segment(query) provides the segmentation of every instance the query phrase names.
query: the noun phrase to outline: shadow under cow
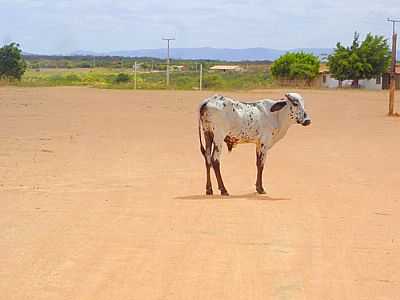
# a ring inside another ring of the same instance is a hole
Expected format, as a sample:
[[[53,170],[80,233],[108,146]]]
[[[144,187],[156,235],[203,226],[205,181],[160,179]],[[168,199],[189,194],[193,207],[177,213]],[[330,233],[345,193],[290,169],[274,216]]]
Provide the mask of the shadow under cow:
[[[275,198],[265,195],[261,195],[257,193],[245,193],[247,194],[233,195],[228,196],[214,195],[197,195],[179,196],[174,198],[174,199],[181,200],[201,200],[220,199],[224,200],[237,199],[247,200],[266,201],[290,201],[290,199],[288,198]]]

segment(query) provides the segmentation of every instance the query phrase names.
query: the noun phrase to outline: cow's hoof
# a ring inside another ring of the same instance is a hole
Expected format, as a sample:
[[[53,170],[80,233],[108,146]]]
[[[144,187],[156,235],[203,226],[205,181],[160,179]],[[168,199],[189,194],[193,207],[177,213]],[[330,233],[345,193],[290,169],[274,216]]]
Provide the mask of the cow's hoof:
[[[211,189],[207,189],[206,191],[206,195],[213,195],[213,190]]]
[[[256,190],[258,194],[266,194],[266,193],[263,187],[257,187]]]
[[[221,196],[229,196],[229,194],[226,190],[222,190],[221,192]]]

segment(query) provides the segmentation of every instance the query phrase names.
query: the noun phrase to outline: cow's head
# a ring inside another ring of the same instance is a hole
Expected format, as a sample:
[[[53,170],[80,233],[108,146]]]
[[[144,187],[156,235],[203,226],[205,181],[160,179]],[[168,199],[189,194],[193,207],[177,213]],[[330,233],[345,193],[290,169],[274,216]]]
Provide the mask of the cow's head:
[[[287,98],[276,102],[271,108],[271,112],[279,111],[284,108],[288,109],[286,111],[290,121],[294,123],[302,124],[303,126],[307,126],[311,124],[311,120],[305,110],[304,103],[302,96],[296,93],[288,93],[284,96]]]
[[[302,97],[302,96],[297,93],[287,93],[285,96],[289,103],[289,118],[293,120],[295,122],[304,126],[307,126],[311,124],[311,120],[305,110],[304,101]]]

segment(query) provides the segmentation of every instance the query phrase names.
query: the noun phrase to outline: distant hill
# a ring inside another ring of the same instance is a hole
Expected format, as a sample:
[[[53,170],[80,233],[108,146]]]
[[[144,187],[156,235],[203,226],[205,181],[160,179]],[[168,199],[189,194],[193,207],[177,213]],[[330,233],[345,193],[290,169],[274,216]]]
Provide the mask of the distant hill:
[[[39,56],[36,54],[22,51],[22,55],[25,56]]]
[[[333,49],[327,48],[303,48],[288,50],[281,50],[266,48],[251,48],[241,49],[219,48],[203,47],[205,48],[171,48],[171,57],[174,59],[203,59],[229,61],[243,61],[274,60],[289,51],[303,51],[309,53],[313,53],[318,56],[331,53]],[[158,49],[143,49],[137,50],[115,51],[99,53],[88,51],[77,51],[70,54],[72,55],[107,56],[136,57],[141,57],[166,58],[166,48],[160,48]]]
[[[302,51],[307,53],[311,53],[320,57],[323,58],[332,53],[334,48],[298,48],[286,50],[281,50],[266,48],[248,48],[242,49],[220,48],[202,47],[204,48],[171,48],[171,59],[197,60],[196,59],[210,60],[231,61],[235,62],[244,61],[262,61],[260,60],[272,61],[289,51],[296,52]],[[70,53],[68,56],[108,56],[152,58],[165,59],[166,57],[166,48],[160,48],[158,49],[147,49],[131,50],[102,52],[97,52],[81,50]],[[24,55],[35,55],[30,53],[24,53]],[[400,58],[400,50],[397,57]]]

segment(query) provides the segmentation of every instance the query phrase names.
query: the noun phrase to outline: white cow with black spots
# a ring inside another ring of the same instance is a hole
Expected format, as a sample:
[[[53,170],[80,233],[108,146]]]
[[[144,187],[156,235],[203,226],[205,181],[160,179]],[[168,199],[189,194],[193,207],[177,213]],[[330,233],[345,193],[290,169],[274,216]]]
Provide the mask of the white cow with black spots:
[[[223,143],[226,143],[229,151],[238,144],[243,143],[252,143],[256,144],[257,177],[256,184],[256,191],[261,194],[265,193],[262,182],[262,176],[267,150],[271,148],[275,143],[284,137],[289,127],[293,124],[301,124],[305,126],[311,125],[311,120],[305,110],[303,97],[296,93],[287,93],[285,98],[277,101],[266,99],[251,103],[239,102],[223,96],[216,95],[203,101],[200,107],[199,126],[199,131],[201,150],[205,160],[207,175],[206,193],[209,195],[213,194],[210,176],[210,169],[213,167],[217,180],[219,189],[222,195],[228,195],[221,176],[220,169],[220,160]],[[203,130],[205,141],[205,148],[201,136],[201,127]]]

